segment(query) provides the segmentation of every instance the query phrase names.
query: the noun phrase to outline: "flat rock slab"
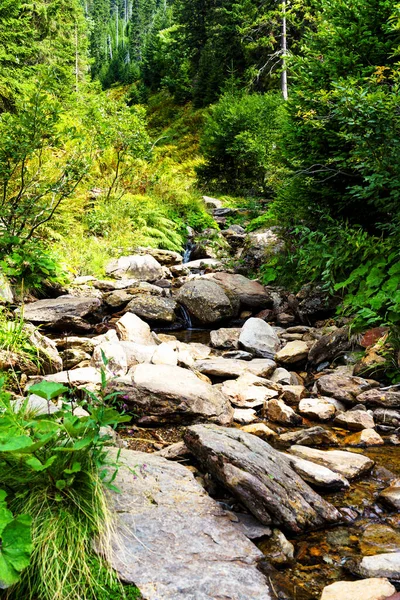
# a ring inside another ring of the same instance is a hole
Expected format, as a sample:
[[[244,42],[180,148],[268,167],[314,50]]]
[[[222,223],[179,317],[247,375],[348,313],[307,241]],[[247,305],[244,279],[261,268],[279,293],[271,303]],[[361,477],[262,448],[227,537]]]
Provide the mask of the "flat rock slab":
[[[360,575],[365,578],[370,577],[385,577],[392,581],[400,582],[400,552],[392,552],[388,553],[377,554],[373,556],[364,556],[357,569]]]
[[[372,460],[358,453],[335,450],[324,451],[299,445],[294,445],[289,450],[289,452],[299,457],[324,466],[348,479],[352,479],[371,470],[374,464]]]
[[[324,500],[305,483],[290,466],[289,462],[266,442],[257,437],[238,429],[218,427],[211,425],[199,425],[187,428],[184,438],[185,443],[189,449],[212,474],[235,495],[236,495],[260,522],[267,525],[271,523],[281,525],[294,532],[298,532],[317,527],[327,523],[335,523],[340,517],[338,511]]]
[[[23,315],[26,320],[31,322],[55,327],[61,326],[65,323],[69,325],[76,321],[79,325],[79,320],[86,318],[96,312],[101,307],[101,302],[98,298],[90,297],[76,297],[68,295],[64,295],[57,298],[41,300],[24,305]]]
[[[392,596],[396,591],[393,585],[385,578],[371,578],[353,582],[344,581],[336,582],[324,588],[321,598],[321,600],[384,600]]]
[[[264,557],[256,546],[247,539],[230,517],[205,491],[195,480],[192,473],[183,466],[155,455],[123,450],[119,459],[128,466],[120,468],[115,482],[121,493],[111,495],[114,509],[118,514],[118,523],[113,542],[114,550],[111,563],[123,581],[135,584],[147,600],[272,600],[265,578],[257,568],[257,563]],[[130,469],[138,473],[136,478]]]
[[[276,367],[276,363],[272,360],[268,359],[256,359],[249,361],[237,359],[233,359],[218,357],[214,357],[209,359],[196,361],[194,366],[198,371],[211,377],[236,378],[247,373],[251,373],[260,377],[267,377],[272,374]]]
[[[291,466],[300,476],[303,480],[319,488],[334,490],[346,489],[350,487],[348,480],[340,474],[334,472],[326,467],[298,457],[293,455],[283,454]]]

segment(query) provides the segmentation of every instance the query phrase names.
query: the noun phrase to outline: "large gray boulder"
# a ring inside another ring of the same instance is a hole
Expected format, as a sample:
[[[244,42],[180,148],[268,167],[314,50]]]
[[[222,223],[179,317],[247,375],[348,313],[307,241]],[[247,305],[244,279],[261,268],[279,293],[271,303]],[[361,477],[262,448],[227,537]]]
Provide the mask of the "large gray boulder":
[[[198,421],[209,421],[220,424],[228,425],[232,422],[233,410],[228,398],[221,392],[210,384],[196,376],[192,371],[179,367],[160,364],[140,364],[133,368],[132,378],[127,377],[110,381],[109,386],[110,390],[119,392],[128,406],[132,407],[135,413],[143,423],[192,423]]]
[[[256,566],[264,557],[256,546],[248,540],[242,531],[196,481],[192,473],[182,465],[152,454],[122,450],[119,460],[124,466],[119,467],[115,484],[121,492],[112,494],[113,511],[117,517],[116,529],[113,535],[113,550],[110,562],[122,581],[136,585],[147,600],[267,600],[272,600],[266,580]],[[112,451],[112,458],[117,458],[116,452]],[[133,478],[132,471],[138,474]]]
[[[139,295],[130,300],[130,301],[126,308],[126,310],[134,314],[147,321],[170,324],[176,321],[176,312],[177,304],[175,300],[171,298],[152,295]]]
[[[242,275],[223,272],[209,274],[204,276],[204,279],[209,279],[214,281],[226,290],[238,296],[242,306],[254,309],[260,309],[272,307],[273,303],[273,300],[262,285],[256,281],[247,278]]]
[[[180,289],[177,298],[178,302],[183,305],[197,322],[205,325],[219,322],[237,316],[239,309],[239,300],[237,296],[225,290],[215,282],[203,279],[197,279],[185,283]]]
[[[357,395],[357,403],[361,403],[366,404],[372,406],[378,406],[386,408],[400,408],[400,392],[395,390],[388,390],[372,389]]]
[[[198,425],[187,428],[184,438],[185,443],[191,452],[198,458],[205,468],[225,486],[264,524],[272,523],[283,526],[293,532],[298,532],[336,522],[340,519],[340,513],[309,487],[295,472],[284,457],[266,442],[257,437],[240,430],[206,425]]]
[[[41,300],[34,302],[25,305],[22,311],[24,319],[33,323],[43,325],[50,328],[58,330],[69,329],[79,331],[91,330],[91,326],[85,319],[94,317],[101,307],[101,302],[98,298],[88,297],[76,297],[69,295],[65,295],[57,298]]]
[[[262,319],[256,318],[249,318],[243,326],[239,338],[239,345],[246,350],[258,357],[273,359],[277,351],[280,347],[280,342],[276,333],[272,327]]]
[[[124,256],[114,260],[110,261],[106,267],[106,274],[110,277],[117,279],[136,279],[140,281],[146,281],[151,282],[163,278],[164,274],[164,270],[162,266],[153,256],[147,255],[132,255],[128,256]]]
[[[332,397],[347,404],[357,404],[361,402],[358,398],[359,395],[368,390],[379,385],[376,381],[363,379],[363,378],[352,376],[348,376],[337,373],[331,373],[333,374],[324,375],[316,380],[316,390],[323,396]]]

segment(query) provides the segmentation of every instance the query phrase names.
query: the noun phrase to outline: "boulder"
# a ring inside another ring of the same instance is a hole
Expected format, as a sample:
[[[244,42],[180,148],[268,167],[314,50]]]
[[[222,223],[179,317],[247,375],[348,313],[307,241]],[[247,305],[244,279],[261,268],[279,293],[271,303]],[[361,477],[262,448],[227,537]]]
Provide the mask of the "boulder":
[[[132,378],[127,377],[110,381],[108,385],[109,390],[119,392],[127,405],[131,407],[142,423],[188,423],[198,421],[209,421],[226,425],[231,423],[233,415],[233,410],[227,397],[211,385],[201,380],[191,371],[177,366],[146,364],[140,364],[133,368]]]
[[[305,395],[307,391],[303,385],[283,385],[282,388],[283,394],[282,399],[289,404],[298,405],[301,400]]]
[[[336,582],[325,587],[322,593],[321,600],[385,600],[395,593],[395,589],[386,578],[370,578],[359,581],[342,581]]]
[[[271,377],[271,381],[282,384],[283,385],[290,385],[291,383],[291,373],[284,368],[280,367],[278,367],[272,375]]]
[[[67,336],[53,340],[59,350],[63,351],[71,349],[83,351],[85,353],[92,354],[98,342],[96,338],[88,338],[77,336]]]
[[[334,417],[336,410],[335,406],[323,398],[303,398],[299,403],[298,409],[300,413],[308,418],[323,421],[327,421]]]
[[[325,451],[298,445],[294,445],[289,449],[289,453],[304,459],[324,466],[350,480],[354,478],[370,471],[375,464],[372,460],[362,455],[357,453],[338,450],[331,450]]]
[[[372,406],[380,406],[386,408],[400,408],[400,391],[389,390],[371,389],[359,394],[357,397],[357,402],[359,403],[366,404]]]
[[[99,370],[94,367],[85,367],[83,368],[79,368],[67,371],[63,371],[58,373],[45,376],[42,380],[50,381],[60,383],[67,386],[70,385],[74,387],[84,387],[91,384],[96,385],[101,383],[101,376]]]
[[[334,433],[320,426],[316,426],[308,429],[304,429],[292,432],[290,432],[280,435],[279,440],[285,443],[296,444],[313,447],[316,446],[338,446],[338,441]]]
[[[378,424],[395,427],[400,427],[400,411],[382,408],[378,408],[373,412],[374,417],[374,421]]]
[[[288,342],[282,349],[277,352],[275,356],[275,360],[279,363],[286,364],[291,364],[303,361],[307,358],[308,354],[308,345],[302,341],[298,340]]]
[[[206,425],[189,427],[185,432],[184,439],[187,446],[205,468],[240,500],[260,522],[267,525],[273,522],[295,533],[339,520],[340,516],[337,510],[318,495],[293,471],[286,460],[266,442],[241,430]]]
[[[257,568],[264,555],[250,542],[225,511],[214,501],[196,481],[192,473],[181,464],[169,461],[157,455],[122,450],[118,459],[123,465],[118,470],[115,483],[120,492],[111,494],[112,509],[118,519],[113,536],[113,548],[111,564],[123,582],[135,584],[147,600],[187,600],[191,598],[198,600],[214,600],[218,598],[229,600],[272,600],[265,578]],[[112,451],[111,457],[117,461],[117,451]],[[132,471],[143,474],[133,478]]]
[[[354,447],[362,447],[379,446],[384,444],[384,441],[380,435],[374,429],[370,428],[371,429],[365,429],[345,438],[343,443],[347,446]]]
[[[155,341],[152,335],[149,325],[132,313],[127,312],[122,318],[117,321],[116,326],[117,331],[121,340],[133,342],[144,345],[155,345]]]
[[[134,342],[126,341],[120,341],[119,343],[125,352],[128,368],[129,369],[132,367],[142,363],[150,363],[158,346],[154,345],[138,344]]]
[[[244,425],[253,423],[257,419],[257,415],[255,410],[250,408],[235,408],[234,411],[233,420],[238,423]]]
[[[280,346],[279,338],[273,328],[267,323],[261,319],[251,318],[243,325],[239,338],[239,345],[246,350],[258,357],[273,359]]]
[[[173,366],[178,366],[178,353],[174,350],[172,346],[166,343],[163,343],[157,346],[151,360],[152,364],[161,364]]]
[[[204,278],[209,278],[217,283],[226,290],[238,296],[242,307],[247,307],[253,309],[259,309],[271,307],[273,303],[272,299],[263,286],[256,281],[248,279],[242,275],[223,272],[218,272],[204,276]]]
[[[222,377],[226,379],[238,377],[247,373],[251,373],[260,377],[268,377],[274,370],[276,365],[272,360],[266,359],[256,359],[249,361],[234,359],[227,359],[220,357],[217,357],[204,360],[196,361],[194,367],[200,372],[210,376],[218,377]]]
[[[219,285],[213,281],[202,279],[195,279],[184,284],[180,289],[177,298],[179,303],[183,305],[197,322],[204,325],[216,323],[237,316],[239,309],[239,301],[237,296],[231,293],[226,291]]]
[[[263,406],[269,399],[274,398],[278,396],[278,391],[273,387],[276,387],[267,380],[256,376],[251,373],[246,373],[237,379],[228,380],[223,383],[221,389],[230,399],[233,404],[240,407],[254,408]]]
[[[308,358],[311,363],[317,365],[324,362],[330,362],[337,356],[349,350],[352,346],[351,338],[348,327],[343,327],[325,335],[315,342],[310,350]]]
[[[352,410],[350,411],[337,413],[334,422],[335,425],[340,427],[354,431],[361,431],[364,429],[373,429],[375,425],[373,417],[365,410]]]
[[[101,306],[101,301],[97,298],[74,297],[69,295],[66,295],[56,298],[41,300],[24,305],[22,311],[24,319],[36,324],[40,324],[52,329],[60,331],[69,329],[79,331],[87,331],[91,329],[91,325],[84,319],[93,317],[99,310]]]
[[[347,479],[341,475],[323,466],[296,456],[287,454],[282,455],[288,460],[290,465],[298,474],[303,480],[319,488],[330,490],[335,490],[348,489],[350,485]]]
[[[349,376],[333,373],[334,374],[325,375],[316,380],[316,384],[317,390],[321,395],[333,397],[347,404],[355,404],[359,402],[358,396],[364,392],[380,384],[372,380],[368,380],[358,377]]]
[[[93,282],[93,286],[98,289],[104,292],[111,292],[119,290],[125,290],[137,286],[140,282],[136,279],[123,279],[119,280],[97,280]]]
[[[96,347],[92,356],[91,365],[92,366],[98,369],[102,369],[111,376],[122,376],[126,374],[128,370],[128,365],[127,356],[123,346],[120,343],[106,342]]]
[[[116,290],[104,296],[104,301],[106,305],[115,311],[121,309],[127,305],[133,298],[134,294],[124,289],[120,290]]]
[[[158,296],[147,294],[141,294],[131,299],[126,308],[127,311],[147,321],[170,324],[175,322],[177,316],[175,311],[177,307],[176,301],[172,298]]]
[[[41,334],[36,327],[29,323],[24,325],[24,329],[28,334],[30,343],[36,348],[41,367],[41,372],[48,374],[59,372],[63,370],[63,361],[58,351],[55,341]]]
[[[302,424],[302,419],[299,415],[295,413],[293,409],[285,404],[282,400],[273,399],[268,402],[266,414],[268,419],[273,422],[279,423],[285,425],[290,425],[294,426]]]
[[[160,263],[152,256],[148,255],[143,256],[139,255],[131,255],[129,256],[124,256],[114,260],[110,261],[106,267],[106,274],[110,277],[117,279],[136,279],[140,281],[146,281],[151,282],[164,277],[164,270]]]
[[[147,247],[149,248],[139,248],[140,254],[149,255],[156,259],[160,264],[168,267],[172,265],[177,265],[182,264],[183,260],[183,256],[177,252],[173,251],[154,248]]]
[[[395,510],[400,511],[400,479],[396,479],[396,480],[392,482],[390,486],[384,489],[380,494],[379,498]]]
[[[365,578],[383,577],[396,582],[400,582],[400,552],[387,553],[377,554],[373,556],[364,556],[357,569],[361,576]]]
[[[239,337],[241,329],[239,328],[222,328],[210,332],[210,338],[211,346],[215,348],[228,349],[237,349],[239,346]]]

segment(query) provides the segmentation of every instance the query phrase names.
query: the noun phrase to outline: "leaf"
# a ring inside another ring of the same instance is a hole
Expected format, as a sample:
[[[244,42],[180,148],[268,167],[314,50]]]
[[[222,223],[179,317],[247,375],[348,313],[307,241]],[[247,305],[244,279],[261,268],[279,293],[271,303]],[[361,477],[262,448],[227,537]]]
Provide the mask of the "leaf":
[[[78,462],[74,462],[71,468],[69,469],[64,469],[64,473],[68,474],[72,474],[77,473],[81,471],[81,464]]]
[[[57,457],[53,456],[46,460],[47,461],[43,464],[38,458],[34,457],[29,458],[26,462],[33,470],[37,472],[41,472],[46,470],[53,464]]]
[[[32,520],[30,516],[26,515],[20,515],[13,519],[11,514],[11,519],[4,527],[1,534],[0,565],[0,588],[5,589],[18,582],[21,571],[28,567],[30,562],[30,558],[33,548],[31,537],[31,530]]]
[[[54,382],[47,381],[43,381],[34,385],[29,388],[29,392],[37,395],[49,401],[59,396],[68,391],[68,388],[61,384]]]
[[[64,480],[57,480],[55,486],[56,484],[56,488],[61,491],[67,486],[67,482]]]
[[[8,439],[0,439],[0,452],[17,452],[29,448],[33,445],[31,438],[27,436],[15,436]]]

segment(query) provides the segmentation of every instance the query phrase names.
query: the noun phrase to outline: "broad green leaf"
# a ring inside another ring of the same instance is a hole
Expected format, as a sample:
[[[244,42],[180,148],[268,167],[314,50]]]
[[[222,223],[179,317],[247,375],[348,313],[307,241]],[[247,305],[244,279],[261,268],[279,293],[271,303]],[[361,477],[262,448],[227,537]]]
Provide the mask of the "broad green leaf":
[[[59,396],[68,391],[68,388],[63,385],[59,383],[46,381],[43,381],[34,385],[29,388],[29,392],[37,395],[49,401]]]

